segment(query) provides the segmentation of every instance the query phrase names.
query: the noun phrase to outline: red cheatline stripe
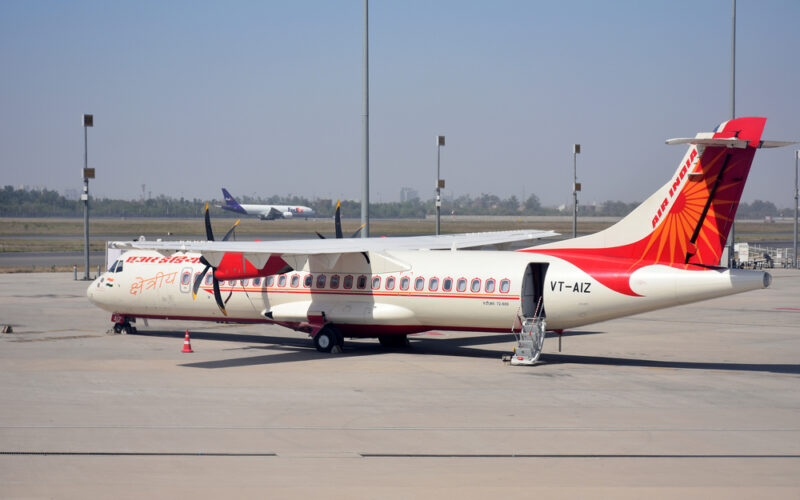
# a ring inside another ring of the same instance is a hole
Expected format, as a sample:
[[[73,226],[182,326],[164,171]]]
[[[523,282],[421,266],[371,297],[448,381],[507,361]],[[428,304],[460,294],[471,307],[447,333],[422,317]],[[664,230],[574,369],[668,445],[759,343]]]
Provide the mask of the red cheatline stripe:
[[[800,311],[800,308],[794,307],[778,307],[780,308],[775,308],[775,310],[796,311]]]

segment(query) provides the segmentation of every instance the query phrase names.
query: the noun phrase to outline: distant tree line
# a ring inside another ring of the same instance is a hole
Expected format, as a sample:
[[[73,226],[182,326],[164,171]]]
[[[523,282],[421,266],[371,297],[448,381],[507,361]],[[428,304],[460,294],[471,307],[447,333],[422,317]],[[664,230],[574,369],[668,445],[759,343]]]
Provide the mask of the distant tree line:
[[[206,200],[181,198],[177,199],[161,195],[147,200],[120,200],[90,197],[90,209],[93,216],[109,217],[201,217]],[[50,216],[69,217],[80,217],[83,213],[83,205],[80,201],[66,198],[54,190],[28,190],[5,186],[0,191],[0,217],[46,217]],[[483,194],[477,196],[465,195],[442,202],[442,215],[565,215],[564,211],[551,207],[542,206],[536,195],[530,195],[523,203],[515,196],[503,199],[495,195]],[[416,198],[405,202],[370,203],[370,216],[377,218],[422,218],[435,212],[434,201]],[[240,203],[301,205],[310,206],[322,217],[334,215],[335,201],[327,199],[310,200],[299,196],[284,198],[273,196],[266,198],[243,196]],[[788,208],[779,210],[772,202],[757,200],[751,203],[741,203],[737,213],[737,218],[792,217],[795,211]],[[637,206],[639,202],[608,201],[597,205],[579,205],[579,216],[625,216]],[[360,201],[342,201],[342,213],[344,217],[360,217]],[[215,216],[236,216],[229,213],[218,210]],[[212,205],[222,203],[216,200],[211,200]]]

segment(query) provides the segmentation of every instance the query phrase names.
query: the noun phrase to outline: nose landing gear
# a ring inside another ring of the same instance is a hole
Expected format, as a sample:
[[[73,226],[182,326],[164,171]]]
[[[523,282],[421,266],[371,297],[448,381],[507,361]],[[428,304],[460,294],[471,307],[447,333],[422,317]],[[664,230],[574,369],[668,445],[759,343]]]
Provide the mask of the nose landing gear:
[[[126,317],[115,313],[112,317],[112,321],[114,322],[113,331],[116,334],[124,333],[127,334],[133,334],[137,332],[137,329],[130,323],[135,323],[135,318]]]

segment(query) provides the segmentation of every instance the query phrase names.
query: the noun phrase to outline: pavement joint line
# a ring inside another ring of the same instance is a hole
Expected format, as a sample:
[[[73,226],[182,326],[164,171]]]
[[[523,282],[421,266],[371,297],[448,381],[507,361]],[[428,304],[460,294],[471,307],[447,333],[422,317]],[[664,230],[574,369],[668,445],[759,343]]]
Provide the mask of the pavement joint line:
[[[78,451],[0,451],[0,456],[11,456],[15,455],[26,456],[141,456],[148,457],[152,456],[159,457],[193,456],[202,457],[206,456],[211,457],[276,457],[277,453],[257,453],[235,452],[231,453],[219,452],[110,452],[88,451],[84,452]]]
[[[107,336],[106,334],[86,334],[84,335],[77,335],[65,336],[51,337],[29,338],[9,338],[9,342],[39,342],[57,340],[71,340],[76,339],[95,338],[99,338]],[[26,333],[48,333],[46,332],[23,332]]]
[[[480,427],[472,426],[456,427],[434,426],[379,426],[369,427],[317,426],[149,426],[127,425],[98,425],[94,426],[84,425],[71,426],[67,425],[0,425],[0,430],[39,429],[94,429],[98,430],[111,429],[152,430],[287,430],[310,431],[433,431],[474,432],[478,431],[499,432],[539,431],[588,432],[771,432],[800,432],[800,428],[791,427],[783,428],[729,427],[576,427],[563,426],[559,427],[537,426],[507,427]]]
[[[750,454],[746,453],[732,454],[725,454],[703,453],[699,454],[657,453],[640,454],[628,453],[357,453],[357,457],[367,459],[373,458],[398,459],[414,458],[427,459],[712,459],[786,459],[795,460],[800,459],[800,454]],[[278,453],[270,452],[126,452],[104,451],[60,451],[40,450],[38,451],[0,451],[0,456],[66,456],[89,457],[97,456],[108,457],[232,457],[253,458],[282,457]]]
[[[594,459],[598,458],[603,459],[732,459],[800,459],[800,455],[764,454],[612,454],[590,454],[573,453],[539,454],[517,453],[505,454],[400,454],[361,453],[361,458],[463,458],[467,459],[474,458],[480,459],[485,458],[556,458],[572,459],[579,458]]]

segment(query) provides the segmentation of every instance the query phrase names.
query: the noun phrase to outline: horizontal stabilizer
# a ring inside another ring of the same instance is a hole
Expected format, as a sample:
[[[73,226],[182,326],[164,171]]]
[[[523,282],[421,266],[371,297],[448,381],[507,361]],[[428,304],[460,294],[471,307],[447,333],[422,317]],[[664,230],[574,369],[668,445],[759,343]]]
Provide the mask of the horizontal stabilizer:
[[[680,138],[668,139],[666,142],[667,145],[675,145],[688,144],[709,146],[713,146],[742,149],[746,148],[750,141],[742,139],[730,138],[704,138],[696,137],[694,138]],[[774,148],[792,145],[798,143],[793,141],[760,141],[757,148]]]
[[[761,141],[758,148],[773,148],[793,145],[799,143],[796,141]]]
[[[677,145],[688,144],[710,146],[718,146],[723,147],[743,149],[747,147],[749,141],[747,140],[731,138],[699,138],[680,138],[668,139],[666,142],[667,145]]]

